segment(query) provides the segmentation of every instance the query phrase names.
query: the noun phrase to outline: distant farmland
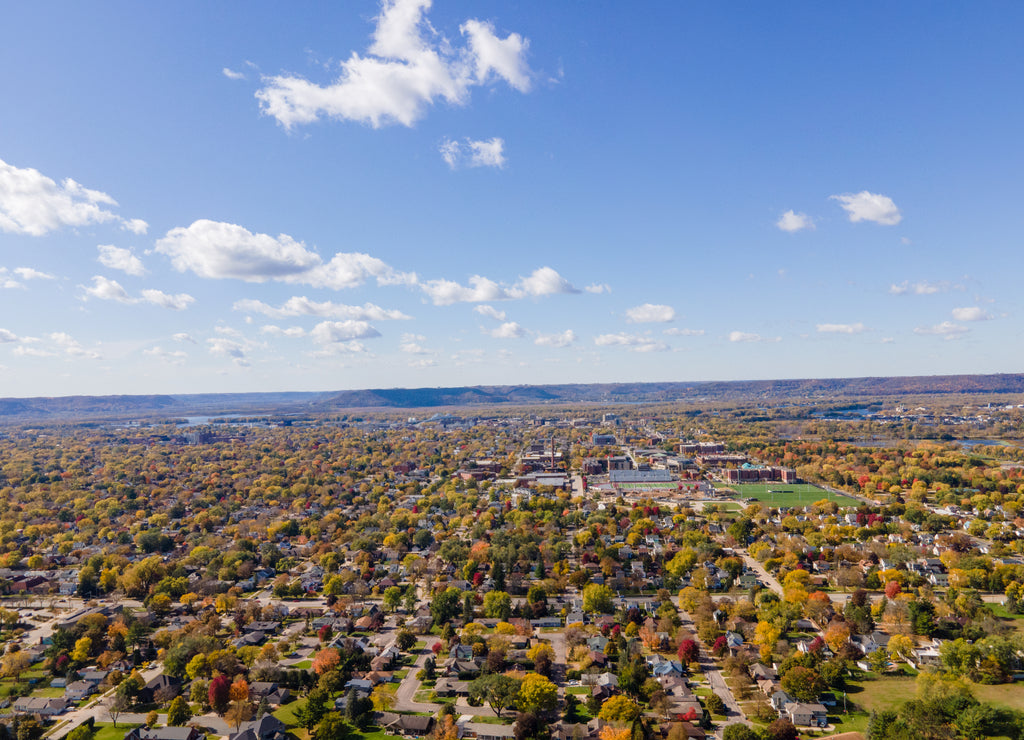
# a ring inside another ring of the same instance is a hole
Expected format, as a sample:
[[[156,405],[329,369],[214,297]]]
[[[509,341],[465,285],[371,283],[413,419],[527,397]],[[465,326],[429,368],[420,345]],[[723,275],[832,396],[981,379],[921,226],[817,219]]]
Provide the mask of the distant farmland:
[[[860,502],[852,497],[833,493],[809,484],[787,484],[777,483],[759,484],[731,484],[724,488],[719,487],[718,490],[734,490],[736,500],[753,499],[771,507],[789,508],[807,506],[824,499],[836,502],[840,507],[857,506]]]

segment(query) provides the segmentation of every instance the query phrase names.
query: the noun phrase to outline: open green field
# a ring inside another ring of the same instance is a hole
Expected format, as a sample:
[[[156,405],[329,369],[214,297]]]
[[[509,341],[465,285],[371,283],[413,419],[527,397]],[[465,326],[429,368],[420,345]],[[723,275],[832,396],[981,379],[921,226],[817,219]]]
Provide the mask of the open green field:
[[[830,492],[809,484],[785,484],[777,482],[769,483],[730,484],[727,488],[735,492],[737,499],[753,499],[769,506],[787,508],[807,506],[824,499],[835,502],[842,507],[859,505],[858,501],[851,497]]]

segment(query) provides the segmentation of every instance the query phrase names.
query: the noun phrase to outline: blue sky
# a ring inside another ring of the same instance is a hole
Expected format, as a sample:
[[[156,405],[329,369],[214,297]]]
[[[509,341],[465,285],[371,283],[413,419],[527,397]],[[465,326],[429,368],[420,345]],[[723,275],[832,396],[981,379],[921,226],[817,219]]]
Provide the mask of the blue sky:
[[[0,396],[285,390],[521,383],[740,379],[1021,372],[1021,241],[1024,195],[1022,6],[1016,3],[520,3],[395,0],[334,3],[16,3],[4,8],[0,96]]]

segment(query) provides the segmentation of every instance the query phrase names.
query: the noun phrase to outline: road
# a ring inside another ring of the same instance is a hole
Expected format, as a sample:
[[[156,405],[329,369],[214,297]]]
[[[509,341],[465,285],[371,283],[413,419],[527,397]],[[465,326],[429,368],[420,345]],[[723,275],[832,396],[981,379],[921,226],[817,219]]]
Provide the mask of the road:
[[[715,736],[720,739],[726,725],[740,723],[751,726],[753,724],[747,720],[737,700],[726,682],[719,665],[706,650],[701,642],[696,640],[699,650],[699,663],[701,670],[707,678],[712,691],[721,697],[726,707],[726,721],[716,729]],[[682,626],[696,635],[696,629],[691,617],[680,605],[679,610]]]
[[[426,660],[434,655],[432,649],[434,644],[440,642],[439,638],[428,636],[425,639],[425,647],[420,650],[420,654],[396,692],[396,701],[392,709],[399,711],[426,712],[437,712],[440,708],[438,704],[415,702],[414,697],[422,682],[416,677],[419,671],[424,667]]]

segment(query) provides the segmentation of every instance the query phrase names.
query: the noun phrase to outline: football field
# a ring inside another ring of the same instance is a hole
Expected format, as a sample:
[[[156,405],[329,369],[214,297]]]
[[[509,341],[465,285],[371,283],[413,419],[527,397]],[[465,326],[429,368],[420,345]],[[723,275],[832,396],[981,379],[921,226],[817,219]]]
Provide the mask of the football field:
[[[726,488],[736,491],[736,500],[753,499],[771,507],[789,508],[807,506],[824,499],[836,502],[841,507],[860,505],[857,500],[848,496],[833,493],[809,484],[784,484],[780,482],[773,483],[729,484]]]

